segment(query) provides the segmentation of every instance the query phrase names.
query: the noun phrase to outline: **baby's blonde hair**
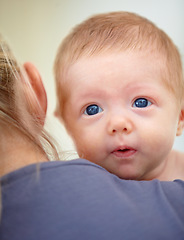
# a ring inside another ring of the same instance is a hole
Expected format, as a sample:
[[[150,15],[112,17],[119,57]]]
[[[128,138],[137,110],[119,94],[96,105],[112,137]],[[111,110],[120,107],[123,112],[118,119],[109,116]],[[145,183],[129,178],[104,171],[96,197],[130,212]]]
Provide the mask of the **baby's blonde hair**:
[[[38,149],[45,154],[48,159],[49,160],[58,158],[58,155],[54,141],[44,129],[37,119],[35,115],[29,111],[29,107],[28,106],[32,104],[27,97],[24,91],[24,84],[31,86],[21,65],[19,65],[10,48],[2,36],[0,34],[0,121],[1,127],[9,129],[13,127],[16,129],[28,139],[33,142]]]
[[[58,101],[57,112],[62,116],[65,98],[65,72],[70,65],[82,57],[88,57],[110,52],[120,53],[124,51],[150,51],[150,54],[160,55],[159,56],[166,67],[163,70],[162,76],[166,84],[176,95],[179,101],[183,100],[184,92],[184,84],[181,58],[177,48],[167,34],[160,29],[147,19],[136,14],[128,12],[113,12],[109,13],[104,13],[93,16],[75,27],[71,33],[65,38],[59,47],[54,64],[54,70]]]

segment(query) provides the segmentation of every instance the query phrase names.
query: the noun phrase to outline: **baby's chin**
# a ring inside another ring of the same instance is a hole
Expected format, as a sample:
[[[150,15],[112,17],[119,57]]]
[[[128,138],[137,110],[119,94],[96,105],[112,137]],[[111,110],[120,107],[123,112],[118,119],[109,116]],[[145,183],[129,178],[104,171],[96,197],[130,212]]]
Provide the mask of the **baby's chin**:
[[[142,175],[142,172],[139,172],[133,169],[129,169],[125,168],[123,170],[123,166],[121,170],[119,169],[115,170],[109,169],[106,168],[106,170],[110,172],[110,173],[115,175],[119,177],[120,179],[129,180],[139,180],[137,181],[145,180],[149,180],[151,179],[146,179],[143,173]]]

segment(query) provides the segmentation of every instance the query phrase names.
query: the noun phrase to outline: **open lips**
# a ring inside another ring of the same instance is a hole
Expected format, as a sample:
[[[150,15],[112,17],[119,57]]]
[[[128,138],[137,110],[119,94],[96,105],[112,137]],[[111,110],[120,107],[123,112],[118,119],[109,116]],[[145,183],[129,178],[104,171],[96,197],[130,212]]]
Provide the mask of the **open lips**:
[[[121,158],[125,158],[126,156],[126,158],[131,156],[135,154],[136,152],[136,150],[132,148],[125,146],[121,147],[119,147],[112,151],[112,155],[113,154],[117,157]]]

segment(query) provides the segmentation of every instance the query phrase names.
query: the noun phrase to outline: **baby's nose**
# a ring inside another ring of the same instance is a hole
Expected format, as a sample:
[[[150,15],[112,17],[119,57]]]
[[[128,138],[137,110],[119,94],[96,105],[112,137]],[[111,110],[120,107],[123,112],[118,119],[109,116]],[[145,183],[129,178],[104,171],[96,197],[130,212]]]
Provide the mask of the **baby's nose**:
[[[118,133],[130,134],[132,132],[133,128],[133,122],[128,118],[124,116],[114,116],[114,117],[112,116],[108,124],[108,133],[111,135]]]

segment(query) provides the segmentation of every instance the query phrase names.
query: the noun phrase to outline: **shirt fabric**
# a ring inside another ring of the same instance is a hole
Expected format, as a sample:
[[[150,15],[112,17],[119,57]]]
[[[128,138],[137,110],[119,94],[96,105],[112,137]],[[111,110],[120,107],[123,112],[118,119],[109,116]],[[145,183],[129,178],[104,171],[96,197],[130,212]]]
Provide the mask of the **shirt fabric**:
[[[2,204],[2,213],[0,221],[0,240],[99,240],[133,240],[137,239],[146,240],[184,240],[184,181],[178,180],[171,182],[165,182],[157,180],[147,181],[143,181],[123,180],[105,170],[101,167],[86,160],[80,159],[75,159],[77,160],[48,162],[37,165],[33,164],[8,174],[1,178]]]

